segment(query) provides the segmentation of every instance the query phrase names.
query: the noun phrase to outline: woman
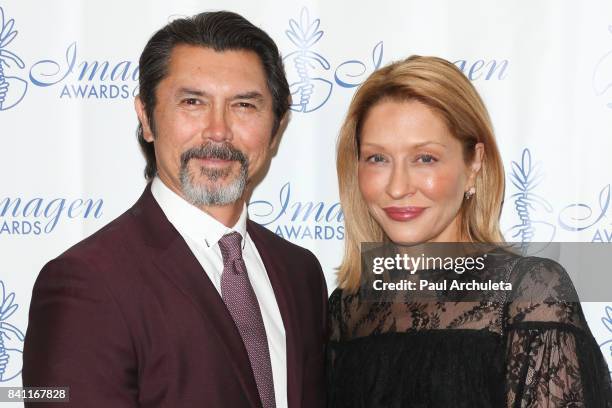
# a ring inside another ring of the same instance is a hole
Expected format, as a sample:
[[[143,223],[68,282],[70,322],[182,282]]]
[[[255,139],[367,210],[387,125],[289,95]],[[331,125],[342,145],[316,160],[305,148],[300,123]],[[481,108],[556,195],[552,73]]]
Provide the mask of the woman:
[[[503,168],[486,108],[469,80],[452,64],[439,58],[414,56],[374,72],[356,92],[340,134],[337,157],[340,196],[345,216],[346,236],[344,258],[339,270],[339,286],[330,297],[331,335],[329,346],[329,406],[334,407],[608,407],[612,406],[610,375],[597,345],[590,332],[566,272],[558,263],[544,258],[522,257],[501,249],[491,251],[480,277],[511,281],[514,290],[501,299],[482,292],[479,298],[461,302],[423,300],[403,293],[384,299],[373,299],[366,294],[361,268],[360,243],[365,242],[421,243],[438,242],[495,243],[505,242],[498,223],[505,189]]]

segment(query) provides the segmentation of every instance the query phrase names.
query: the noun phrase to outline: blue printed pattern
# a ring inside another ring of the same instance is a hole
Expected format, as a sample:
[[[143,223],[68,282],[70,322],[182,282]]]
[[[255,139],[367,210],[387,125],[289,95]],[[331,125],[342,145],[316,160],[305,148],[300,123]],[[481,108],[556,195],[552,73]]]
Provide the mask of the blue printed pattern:
[[[15,298],[15,294],[12,292],[7,295],[4,283],[0,280],[0,382],[6,382],[11,380],[21,374],[22,360],[21,355],[23,351],[15,347],[20,346],[24,340],[24,336],[23,332],[13,325],[6,321],[18,308],[18,304],[14,303]],[[11,348],[5,341],[17,344]]]
[[[537,211],[537,207],[543,208],[547,213],[552,213],[553,209],[549,202],[543,197],[534,192],[542,180],[545,175],[541,172],[540,163],[532,164],[531,152],[526,147],[522,153],[521,163],[512,160],[512,166],[511,181],[518,191],[509,198],[514,199],[514,205],[520,222],[510,228],[507,232],[511,238],[510,240],[526,244],[530,242],[551,242],[555,236],[556,228],[554,224],[541,220],[535,219],[534,215]]]
[[[331,63],[321,54],[312,49],[323,37],[324,31],[320,29],[321,22],[318,18],[311,20],[310,14],[307,8],[302,8],[299,19],[289,19],[289,27],[284,33],[297,49],[291,52],[284,57],[290,81],[290,89],[293,100],[290,109],[297,112],[307,113],[312,112],[322,107],[329,99],[332,93],[334,83],[343,88],[352,88],[361,84],[367,75],[381,66],[383,53],[383,45],[382,41],[376,44],[372,52],[372,60],[371,69],[362,61],[353,59],[340,63],[334,71],[334,81],[325,78],[331,68]]]
[[[611,338],[600,344],[601,351],[605,359],[612,374],[612,338]],[[605,315],[601,319],[604,326],[608,331],[608,334],[612,337],[612,306],[606,306],[604,310]]]
[[[11,68],[11,63],[16,64],[19,68],[23,69],[25,65],[22,59],[13,52],[7,49],[8,45],[14,40],[18,33],[14,28],[14,19],[5,20],[4,10],[0,6],[0,111],[7,110],[18,104],[24,97],[26,93],[28,84],[25,80],[17,77],[5,75],[4,68]]]
[[[299,24],[294,18],[289,20],[289,29],[285,32],[290,41],[299,49],[289,54],[284,58],[293,60],[294,67],[300,80],[289,85],[293,99],[290,109],[300,112],[311,112],[322,106],[330,98],[333,83],[320,77],[311,77],[310,71],[317,67],[330,70],[330,62],[320,54],[311,50],[312,46],[320,40],[324,33],[320,28],[320,18],[311,22],[308,10],[304,7],[300,14]]]

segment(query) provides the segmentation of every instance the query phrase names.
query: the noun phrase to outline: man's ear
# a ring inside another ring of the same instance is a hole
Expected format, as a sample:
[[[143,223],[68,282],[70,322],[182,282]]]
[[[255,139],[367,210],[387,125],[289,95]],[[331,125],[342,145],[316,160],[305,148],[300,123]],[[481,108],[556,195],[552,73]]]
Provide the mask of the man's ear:
[[[287,111],[284,115],[279,122],[278,128],[272,136],[270,143],[270,150],[276,152],[283,134],[286,129],[289,122],[290,116],[290,111]]]
[[[135,97],[134,103],[135,109],[139,120],[143,130],[143,135],[144,139],[148,142],[153,142],[154,138],[146,112],[145,107],[139,95]]]

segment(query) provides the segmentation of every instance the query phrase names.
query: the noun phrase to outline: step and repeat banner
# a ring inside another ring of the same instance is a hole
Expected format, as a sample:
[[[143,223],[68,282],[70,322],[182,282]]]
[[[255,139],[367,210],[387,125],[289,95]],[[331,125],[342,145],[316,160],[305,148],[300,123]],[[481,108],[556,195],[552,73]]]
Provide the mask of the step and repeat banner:
[[[335,147],[338,131],[353,93],[371,72],[389,62],[414,54],[439,56],[454,62],[480,91],[491,114],[506,171],[506,198],[501,221],[506,239],[521,242],[612,242],[612,1],[536,1],[524,2],[453,0],[425,2],[415,0],[363,2],[209,0],[153,1],[0,0],[0,387],[21,385],[22,350],[32,286],[42,265],[127,210],[144,189],[143,160],[135,137],[137,121],[132,102],[138,91],[138,57],[151,34],[173,18],[219,9],[235,10],[268,32],[281,49],[293,96],[292,117],[266,178],[256,189],[249,206],[250,217],[281,236],[315,252],[324,267],[330,292],[335,286],[335,270],[341,259],[344,235],[343,216],[338,200],[335,167]],[[612,304],[584,302],[588,322],[612,370]]]

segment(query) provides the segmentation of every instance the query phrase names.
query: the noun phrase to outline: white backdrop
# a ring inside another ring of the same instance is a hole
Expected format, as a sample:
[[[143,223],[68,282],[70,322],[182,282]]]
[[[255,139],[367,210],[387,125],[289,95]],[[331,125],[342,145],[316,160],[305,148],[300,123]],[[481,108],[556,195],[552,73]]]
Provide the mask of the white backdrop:
[[[341,256],[344,233],[338,201],[334,160],[337,132],[356,86],[377,67],[412,54],[441,56],[456,63],[478,88],[490,111],[505,165],[507,186],[502,225],[508,240],[611,242],[612,120],[612,7],[611,1],[581,1],[535,0],[528,2],[453,0],[423,2],[419,0],[362,2],[212,0],[208,1],[130,1],[108,0],[104,2],[0,0],[0,261],[0,386],[20,386],[21,355],[32,286],[41,266],[73,244],[100,228],[131,206],[144,189],[143,161],[136,141],[133,96],[137,90],[137,60],[150,35],[175,16],[191,15],[206,10],[228,9],[240,13],[267,31],[276,41],[284,57],[295,103],[290,123],[264,182],[256,190],[249,208],[251,218],[296,243],[314,251],[325,269],[330,291],[335,287],[335,270]],[[612,297],[609,303],[584,303],[590,325],[612,369]]]

